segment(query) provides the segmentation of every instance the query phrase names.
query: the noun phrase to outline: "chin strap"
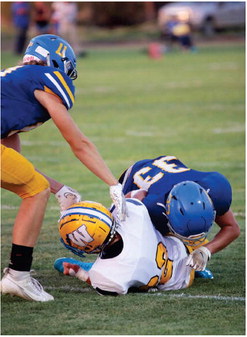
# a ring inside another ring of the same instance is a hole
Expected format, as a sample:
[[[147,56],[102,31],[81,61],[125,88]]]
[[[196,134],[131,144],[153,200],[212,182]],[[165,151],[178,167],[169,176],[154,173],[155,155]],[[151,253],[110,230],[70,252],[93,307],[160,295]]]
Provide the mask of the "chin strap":
[[[60,238],[60,242],[69,250],[76,255],[80,257],[85,257],[84,252],[81,250],[74,247],[72,247],[65,243],[62,238]]]

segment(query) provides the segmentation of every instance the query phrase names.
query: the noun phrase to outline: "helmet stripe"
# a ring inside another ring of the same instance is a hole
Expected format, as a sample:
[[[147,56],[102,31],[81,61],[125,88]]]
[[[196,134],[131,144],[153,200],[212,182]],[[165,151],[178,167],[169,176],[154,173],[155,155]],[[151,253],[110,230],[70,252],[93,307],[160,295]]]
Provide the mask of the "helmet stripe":
[[[80,206],[80,205],[78,206],[76,205],[68,209],[78,209],[78,208],[82,209],[91,210],[99,213],[106,217],[111,221],[112,221],[112,217],[108,215],[108,214],[104,212],[99,209],[95,209],[94,207],[84,206]]]
[[[66,102],[68,106],[69,109],[71,106],[71,105],[67,97],[67,96],[60,85],[59,84],[51,75],[52,74],[46,73],[45,74],[47,78],[48,76],[48,78],[56,87],[62,95]]]
[[[62,219],[66,216],[71,215],[85,215],[91,217],[93,216],[94,217],[102,221],[108,226],[111,228],[112,226],[112,219],[108,216],[102,212],[98,210],[95,210],[91,208],[81,207],[73,207],[75,208],[71,208],[64,212],[61,219]]]

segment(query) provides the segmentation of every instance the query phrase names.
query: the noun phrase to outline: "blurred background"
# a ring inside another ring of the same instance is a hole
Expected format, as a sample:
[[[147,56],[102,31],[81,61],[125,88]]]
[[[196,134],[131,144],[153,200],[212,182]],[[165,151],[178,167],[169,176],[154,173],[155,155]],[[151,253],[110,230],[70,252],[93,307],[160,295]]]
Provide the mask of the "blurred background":
[[[157,57],[161,54],[176,50],[185,50],[196,51],[201,43],[209,41],[245,39],[245,2],[110,2],[20,2],[1,2],[2,30],[2,50],[11,50],[17,54],[22,54],[28,39],[35,35],[46,33],[52,33],[60,35],[70,42],[78,56],[85,56],[88,48],[92,48],[100,44],[112,44],[127,43],[134,46],[144,46],[153,57]]]

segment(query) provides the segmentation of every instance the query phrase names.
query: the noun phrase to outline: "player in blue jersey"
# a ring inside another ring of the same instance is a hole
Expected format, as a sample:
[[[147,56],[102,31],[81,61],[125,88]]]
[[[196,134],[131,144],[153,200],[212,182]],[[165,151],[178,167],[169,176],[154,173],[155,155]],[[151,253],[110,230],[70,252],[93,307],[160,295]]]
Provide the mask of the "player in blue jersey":
[[[46,34],[35,37],[30,42],[25,53],[22,64],[1,71],[1,113],[1,151],[2,155],[1,180],[2,187],[17,194],[22,200],[21,205],[14,224],[12,236],[12,247],[10,263],[1,282],[1,293],[8,293],[22,297],[28,300],[41,301],[48,301],[54,299],[51,295],[45,292],[39,283],[30,276],[33,248],[37,241],[50,191],[55,194],[60,204],[61,210],[66,209],[70,204],[80,201],[79,193],[73,190],[57,181],[38,172],[28,160],[20,154],[20,142],[19,133],[30,130],[52,119],[56,126],[70,146],[76,157],[93,173],[110,186],[110,195],[118,211],[117,215],[120,219],[124,219],[126,215],[125,200],[122,192],[122,188],[98,152],[95,146],[79,129],[67,111],[72,108],[75,100],[73,80],[77,79],[76,60],[74,51],[66,41],[55,35]]]
[[[217,172],[204,172],[191,169],[174,156],[161,156],[154,159],[146,159],[137,162],[122,174],[119,180],[123,186],[123,190],[126,196],[140,199],[147,208],[152,221],[155,227],[164,235],[172,233],[181,239],[192,245],[199,240],[204,241],[214,221],[219,225],[220,229],[216,236],[209,242],[203,244],[203,246],[192,251],[188,260],[188,264],[198,271],[204,270],[211,255],[223,249],[239,236],[240,230],[233,213],[230,207],[232,199],[232,191],[229,181],[221,174]]]

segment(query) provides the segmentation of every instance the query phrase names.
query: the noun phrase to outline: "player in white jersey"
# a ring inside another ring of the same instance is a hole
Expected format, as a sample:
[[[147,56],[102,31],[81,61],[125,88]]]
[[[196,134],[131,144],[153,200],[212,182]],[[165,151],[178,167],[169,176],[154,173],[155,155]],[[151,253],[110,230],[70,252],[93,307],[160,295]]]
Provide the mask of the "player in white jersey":
[[[106,208],[100,204],[92,202],[81,202],[70,207],[60,219],[59,228],[63,243],[76,254],[98,252],[100,253],[90,269],[86,271],[87,264],[73,259],[61,258],[55,261],[55,268],[69,275],[75,276],[88,283],[101,294],[108,295],[126,294],[129,290],[146,291],[151,288],[157,288],[161,290],[174,290],[188,287],[192,284],[194,277],[194,270],[186,264],[189,253],[182,241],[172,236],[164,237],[154,228],[146,208],[142,202],[136,199],[127,199],[128,211],[129,215],[124,222],[115,226],[114,218]]]

